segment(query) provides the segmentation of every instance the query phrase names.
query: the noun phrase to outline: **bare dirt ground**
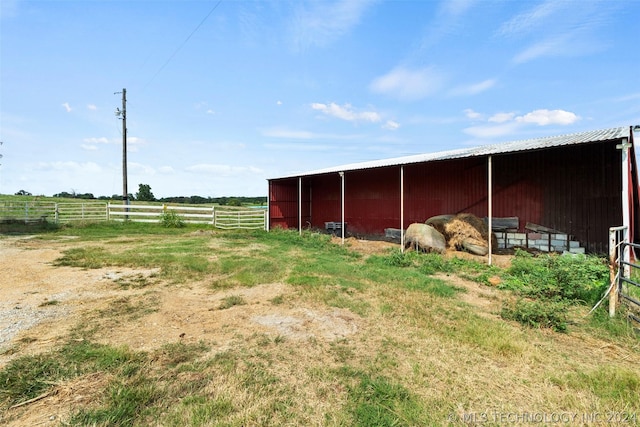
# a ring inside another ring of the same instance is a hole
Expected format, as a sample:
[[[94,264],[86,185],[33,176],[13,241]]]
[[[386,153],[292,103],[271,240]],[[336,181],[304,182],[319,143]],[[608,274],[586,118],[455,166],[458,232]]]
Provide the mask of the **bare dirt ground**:
[[[200,283],[167,286],[156,279],[154,269],[103,268],[86,270],[52,265],[63,250],[74,245],[73,238],[66,242],[54,242],[21,236],[0,239],[0,370],[16,357],[43,352],[65,343],[79,322],[94,324],[102,332],[94,339],[106,344],[127,346],[135,351],[154,351],[171,342],[196,343],[202,341],[214,343],[215,351],[222,351],[233,346],[234,340],[254,334],[280,335],[290,341],[306,342],[310,339],[332,341],[351,336],[370,326],[367,320],[348,310],[290,301],[298,291],[283,283],[271,283],[253,287],[213,291]],[[43,399],[12,411],[20,411],[18,425],[54,425],[68,415],[73,408],[90,400],[93,391],[110,381],[105,375],[95,374],[89,378],[85,377],[60,385]],[[500,293],[492,288],[451,276],[441,275],[442,279],[468,290],[460,297],[486,316],[494,316],[500,303]],[[351,249],[367,254],[382,253],[394,245],[386,242],[364,241],[351,238],[346,242]],[[241,297],[244,304],[221,309],[223,302],[230,296]],[[133,304],[138,314],[142,305],[150,309],[141,316],[128,318],[127,307]],[[509,258],[497,256],[493,258],[498,265],[506,265]],[[141,280],[152,282],[151,286],[137,287],[133,285]],[[124,313],[120,317],[103,315],[111,311]]]
[[[281,283],[265,284],[251,288],[233,289],[214,293],[196,284],[166,287],[154,285],[153,290],[122,287],[120,284],[143,279],[152,281],[156,270],[109,268],[87,270],[52,265],[68,244],[52,243],[26,237],[0,239],[0,369],[19,352],[9,350],[18,343],[21,355],[41,352],[54,346],[67,336],[83,315],[109,310],[128,303],[131,297],[144,301],[154,308],[142,323],[123,322],[110,326],[109,333],[101,336],[103,341],[113,344],[125,344],[136,350],[151,350],[180,338],[186,341],[208,340],[223,343],[231,341],[236,330],[260,333],[269,329],[289,338],[307,339],[311,337],[330,339],[341,338],[357,332],[359,317],[345,310],[309,307],[301,308],[285,304],[274,305],[268,301],[292,292],[289,286]],[[467,289],[464,299],[472,304],[488,308],[497,300],[496,292],[489,288],[451,276],[441,277]],[[351,238],[346,243],[352,249],[366,254],[381,253],[394,245],[387,242],[358,240]],[[218,309],[228,296],[240,296],[246,304],[224,310]],[[507,258],[498,261],[504,265]]]

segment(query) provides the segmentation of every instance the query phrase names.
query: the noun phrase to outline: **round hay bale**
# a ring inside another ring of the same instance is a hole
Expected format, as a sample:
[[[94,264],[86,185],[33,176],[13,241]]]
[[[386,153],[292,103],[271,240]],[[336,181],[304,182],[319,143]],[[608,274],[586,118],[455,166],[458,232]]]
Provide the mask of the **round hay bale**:
[[[430,225],[446,237],[446,233],[445,226],[449,221],[455,217],[454,215],[439,215],[437,216],[431,217],[425,221],[425,224]]]
[[[425,224],[413,223],[406,230],[404,243],[405,248],[412,247],[425,252],[435,252],[444,253],[446,250],[446,240],[444,236],[435,229],[435,228]]]
[[[465,250],[480,255],[486,255],[488,252],[488,228],[483,220],[472,214],[467,213],[463,213],[457,215],[445,224],[445,233],[449,246],[458,250]],[[492,247],[497,248],[497,238],[492,234]]]
[[[477,255],[483,256],[488,254],[488,246],[487,242],[471,238],[467,238],[462,241],[462,248],[468,252]]]

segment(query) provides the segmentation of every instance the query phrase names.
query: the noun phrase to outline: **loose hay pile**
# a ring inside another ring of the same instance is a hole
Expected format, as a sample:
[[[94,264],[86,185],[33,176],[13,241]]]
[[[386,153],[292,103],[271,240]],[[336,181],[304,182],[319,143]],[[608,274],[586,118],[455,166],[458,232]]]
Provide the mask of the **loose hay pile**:
[[[438,224],[438,228],[442,228],[449,247],[459,250],[464,250],[479,255],[486,255],[488,252],[488,245],[489,231],[487,226],[483,220],[472,214],[467,213],[463,213],[455,216],[446,221],[445,216],[436,217],[436,221],[428,220]],[[497,241],[494,234],[492,237],[492,247],[497,248]]]

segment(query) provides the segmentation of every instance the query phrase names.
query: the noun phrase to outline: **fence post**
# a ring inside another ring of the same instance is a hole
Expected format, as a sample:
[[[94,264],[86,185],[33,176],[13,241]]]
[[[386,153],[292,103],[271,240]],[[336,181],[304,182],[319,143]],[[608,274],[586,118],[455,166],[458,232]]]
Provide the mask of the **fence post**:
[[[618,245],[617,238],[618,234],[616,230],[610,229],[609,234],[609,261],[610,277],[611,289],[609,295],[609,316],[614,318],[618,296],[618,282],[616,279],[616,275],[615,271],[617,262],[616,261],[616,256]],[[619,275],[621,270],[618,267]]]

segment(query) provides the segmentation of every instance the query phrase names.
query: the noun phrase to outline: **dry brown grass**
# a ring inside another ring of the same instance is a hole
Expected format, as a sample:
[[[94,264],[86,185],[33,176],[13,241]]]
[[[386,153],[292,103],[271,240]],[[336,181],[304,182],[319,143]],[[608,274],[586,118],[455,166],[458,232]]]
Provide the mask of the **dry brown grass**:
[[[155,281],[143,289],[123,288],[113,280],[141,274],[134,269],[108,269],[85,270],[54,267],[49,263],[60,254],[57,242],[30,242],[27,249],[0,239],[0,250],[14,266],[31,272],[12,284],[7,298],[21,299],[23,305],[40,304],[45,298],[56,299],[69,309],[69,316],[49,319],[22,332],[11,340],[15,352],[0,354],[0,367],[19,356],[52,350],[71,333],[85,334],[98,343],[117,347],[122,345],[148,358],[143,373],[165,397],[155,415],[162,425],[327,425],[341,426],[353,423],[351,406],[361,378],[381,378],[405,388],[418,404],[422,425],[447,425],[451,413],[456,426],[467,414],[518,413],[529,412],[582,414],[618,410],[637,411],[638,407],[614,407],[627,401],[609,397],[574,380],[575,373],[590,379],[603,367],[632,373],[640,381],[640,348],[631,341],[597,338],[576,324],[569,335],[531,329],[501,320],[497,315],[504,293],[452,275],[440,274],[435,278],[463,290],[454,297],[443,298],[421,290],[404,288],[401,283],[371,283],[358,289],[337,286],[305,288],[280,282],[228,289],[213,289],[207,279],[177,284]],[[111,373],[93,373],[56,385],[57,392],[31,405],[5,411],[0,418],[6,425],[18,426],[69,420],[71,409],[92,407],[91,397],[100,396],[114,377]],[[395,244],[348,239],[348,246],[368,256],[384,254]],[[204,347],[181,358],[167,352],[167,345],[188,348]],[[235,294],[246,303],[219,310],[222,300]],[[368,307],[360,315],[349,308],[349,304]],[[42,278],[36,291],[31,284],[33,277]],[[343,307],[328,306],[327,301],[342,301]],[[217,410],[219,418],[208,418],[209,410]],[[253,244],[252,249],[265,249],[263,244]],[[223,244],[214,241],[209,246],[222,248]],[[138,423],[156,422],[152,416]],[[237,249],[246,255],[247,246]]]

